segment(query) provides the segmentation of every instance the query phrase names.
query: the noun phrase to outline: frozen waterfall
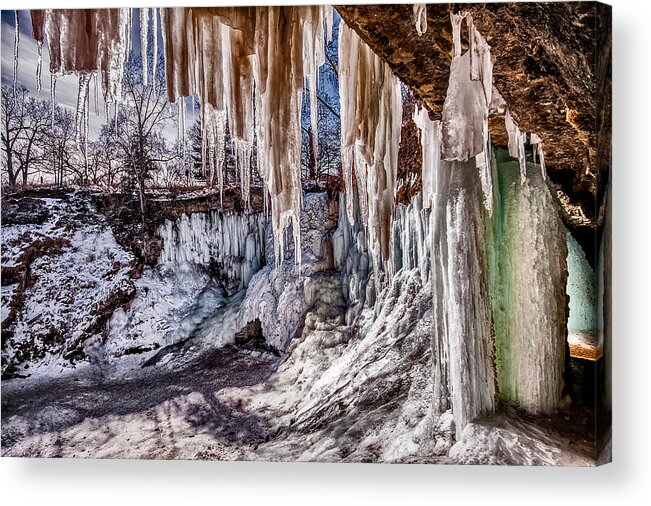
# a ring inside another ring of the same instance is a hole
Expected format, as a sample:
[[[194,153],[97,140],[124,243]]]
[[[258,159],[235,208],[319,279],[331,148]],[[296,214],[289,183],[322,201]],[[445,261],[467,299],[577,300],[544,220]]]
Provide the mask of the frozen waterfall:
[[[230,292],[246,287],[254,274],[263,266],[265,258],[265,231],[267,220],[262,213],[227,214],[214,210],[208,213],[196,212],[189,215],[184,214],[176,221],[167,220],[160,228],[158,235],[164,241],[159,263],[186,263],[199,265],[213,269],[218,273],[220,279]]]

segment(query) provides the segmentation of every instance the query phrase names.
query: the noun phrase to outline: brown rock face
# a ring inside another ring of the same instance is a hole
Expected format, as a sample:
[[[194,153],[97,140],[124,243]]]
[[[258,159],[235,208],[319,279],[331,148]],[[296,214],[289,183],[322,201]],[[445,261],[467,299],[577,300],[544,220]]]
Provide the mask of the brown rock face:
[[[599,206],[608,178],[610,161],[611,7],[592,2],[547,3],[432,4],[427,6],[427,31],[421,37],[416,33],[412,4],[394,5],[353,5],[335,7],[343,19],[379,55],[426,106],[432,117],[439,118],[447,91],[450,63],[453,50],[450,12],[466,11],[471,13],[475,24],[490,46],[494,62],[494,84],[504,98],[514,118],[522,130],[538,134],[544,142],[546,165],[564,211],[565,221],[571,229],[594,229],[600,225]],[[505,146],[508,140],[500,117],[490,120],[493,143]],[[464,24],[462,35],[464,50],[467,45],[467,31]]]

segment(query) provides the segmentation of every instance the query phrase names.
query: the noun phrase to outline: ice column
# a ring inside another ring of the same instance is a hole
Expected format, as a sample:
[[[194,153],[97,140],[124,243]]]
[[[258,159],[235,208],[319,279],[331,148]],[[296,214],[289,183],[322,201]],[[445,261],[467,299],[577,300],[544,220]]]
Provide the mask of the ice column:
[[[556,408],[561,398],[567,327],[567,297],[565,291],[567,280],[567,252],[566,231],[555,203],[537,165],[525,164],[526,173],[523,182],[520,162],[500,161],[497,165],[499,189],[490,242],[491,268],[491,293],[493,304],[497,375],[499,396],[503,402],[517,405],[533,412],[547,412]]]
[[[441,162],[431,213],[431,278],[433,297],[433,328],[432,343],[434,362],[434,407],[439,412],[452,408],[458,438],[468,422],[480,414],[494,410],[495,388],[490,306],[487,287],[488,273],[485,246],[484,210],[481,203],[483,194],[474,159],[467,162]]]

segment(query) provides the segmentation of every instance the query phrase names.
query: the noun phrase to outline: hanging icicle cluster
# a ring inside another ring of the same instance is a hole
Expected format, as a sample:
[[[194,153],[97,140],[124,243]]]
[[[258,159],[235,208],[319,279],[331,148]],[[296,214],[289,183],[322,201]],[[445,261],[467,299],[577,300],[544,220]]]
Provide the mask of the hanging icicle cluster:
[[[236,163],[240,173],[243,199],[248,203],[254,138],[257,142],[258,169],[270,198],[277,260],[281,260],[284,249],[285,229],[291,225],[296,261],[300,264],[300,230],[299,221],[302,204],[300,164],[301,136],[300,114],[305,83],[309,90],[313,148],[317,150],[317,89],[318,70],[325,60],[325,42],[332,37],[332,8],[324,6],[301,7],[199,8],[141,8],[139,18],[143,84],[156,83],[159,19],[164,47],[166,84],[170,103],[179,102],[179,139],[184,139],[186,109],[183,97],[198,96],[201,110],[204,173],[210,171],[209,181],[217,180],[221,191],[223,184],[224,141],[227,123],[234,140]],[[122,80],[125,62],[131,47],[133,9],[53,10],[32,10],[33,35],[40,47],[46,37],[48,41],[53,100],[57,76],[72,73],[79,74],[79,100],[76,120],[78,145],[84,145],[87,134],[88,94],[90,75],[96,72],[101,78],[101,86],[106,104],[117,104],[121,98]],[[149,69],[149,43],[152,33],[153,55]],[[40,69],[36,76],[40,83]]]
[[[168,99],[173,103],[180,97],[197,94],[200,100],[204,150],[209,156],[211,180],[216,173],[221,190],[223,179],[221,174],[224,152],[224,134],[227,121],[234,142],[236,163],[240,173],[242,197],[248,203],[254,133],[257,140],[258,169],[270,197],[276,257],[281,261],[284,248],[286,228],[291,225],[295,248],[295,260],[300,264],[300,229],[299,222],[302,203],[300,164],[301,135],[300,114],[305,80],[309,83],[312,128],[316,140],[316,90],[318,69],[325,61],[324,42],[332,34],[332,12],[329,6],[308,7],[208,8],[185,8],[163,9],[161,19],[165,49]]]
[[[88,111],[89,84],[92,74],[100,75],[103,95],[106,105],[121,100],[122,79],[131,36],[130,9],[49,9],[49,10],[31,10],[32,33],[40,49],[46,37],[47,38],[52,79],[52,101],[54,105],[56,77],[75,72],[79,77],[79,94],[76,112],[76,140],[80,149],[85,146],[88,130]],[[40,61],[40,55],[37,70],[37,83],[40,83]]]
[[[378,57],[359,37],[352,29],[342,24],[339,31],[339,84],[340,94],[342,169],[347,195],[353,196],[353,176],[358,189],[360,212],[367,232],[373,265],[377,273],[382,270],[383,260],[388,260],[396,186],[398,154],[400,141],[402,114],[402,101],[400,84],[387,64]],[[351,197],[346,201],[349,223],[354,223],[353,202]]]
[[[442,158],[451,161],[467,161],[475,157],[476,165],[480,171],[485,205],[488,211],[492,213],[492,180],[490,163],[491,149],[488,121],[493,92],[493,80],[492,76],[493,64],[489,45],[475,27],[472,17],[469,13],[464,12],[457,14],[451,13],[454,53],[451,65],[449,83],[442,114]],[[469,46],[468,50],[462,54],[461,34],[462,23],[465,18],[467,26]]]

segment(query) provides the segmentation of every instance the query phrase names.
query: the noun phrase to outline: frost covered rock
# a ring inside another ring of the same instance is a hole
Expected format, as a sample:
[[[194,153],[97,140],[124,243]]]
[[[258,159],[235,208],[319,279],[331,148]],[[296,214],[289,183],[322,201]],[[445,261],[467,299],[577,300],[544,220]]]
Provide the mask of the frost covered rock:
[[[302,326],[307,310],[319,300],[340,300],[341,289],[338,284],[331,286],[315,282],[312,278],[321,272],[333,268],[333,259],[331,234],[336,222],[336,215],[326,193],[306,194],[304,201],[304,208],[301,214],[301,252],[302,262],[299,266],[294,264],[293,253],[294,246],[290,237],[286,246],[284,263],[277,265],[273,262],[274,254],[269,248],[272,244],[271,231],[267,230],[267,260],[273,263],[266,266],[252,278],[240,312],[242,325],[259,318],[267,343],[280,350],[285,350],[290,341]],[[318,277],[322,282],[325,277]]]

